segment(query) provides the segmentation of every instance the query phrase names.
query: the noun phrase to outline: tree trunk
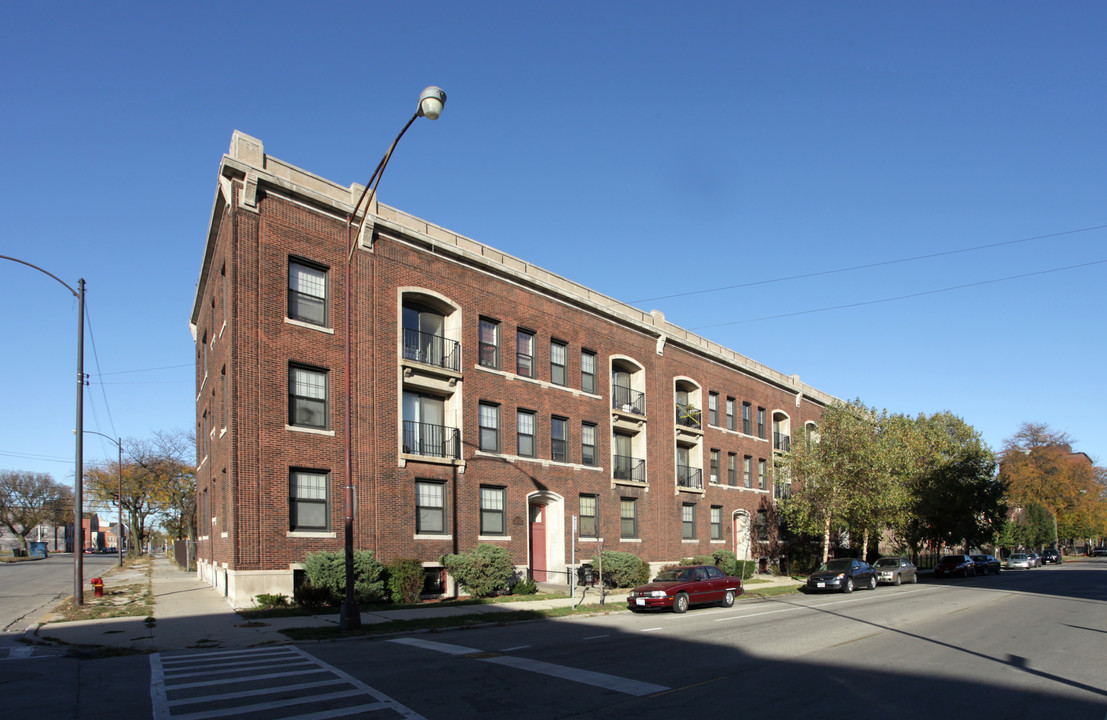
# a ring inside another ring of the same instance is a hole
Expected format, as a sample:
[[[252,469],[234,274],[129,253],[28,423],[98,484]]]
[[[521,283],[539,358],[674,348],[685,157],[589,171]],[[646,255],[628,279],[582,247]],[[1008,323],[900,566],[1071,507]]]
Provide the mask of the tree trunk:
[[[823,538],[823,544],[822,563],[824,563],[828,560],[831,524],[831,519],[829,515],[826,518],[824,525]]]
[[[867,562],[867,556],[870,533],[870,529],[865,529],[863,536],[863,540],[861,552],[861,559]]]

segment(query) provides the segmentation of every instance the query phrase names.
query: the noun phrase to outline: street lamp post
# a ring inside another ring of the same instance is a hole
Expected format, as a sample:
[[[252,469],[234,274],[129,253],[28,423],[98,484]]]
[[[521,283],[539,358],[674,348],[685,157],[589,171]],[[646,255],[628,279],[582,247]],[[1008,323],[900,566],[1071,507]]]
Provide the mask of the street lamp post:
[[[419,98],[417,109],[394,140],[381,160],[346,220],[347,251],[345,270],[345,355],[344,360],[345,394],[344,425],[345,493],[344,541],[345,557],[345,595],[340,614],[340,628],[344,630],[361,628],[361,616],[354,595],[354,549],[353,534],[354,488],[352,458],[351,417],[351,370],[352,366],[351,343],[351,266],[355,246],[352,228],[356,223],[363,201],[366,207],[359,228],[359,236],[365,233],[369,212],[383,173],[397,144],[415,120],[422,115],[434,121],[440,116],[446,100],[446,92],[435,86],[429,86],[423,90]]]
[[[117,476],[118,527],[119,531],[117,535],[117,547],[119,559],[119,566],[122,567],[123,563],[123,552],[122,548],[123,530],[122,497],[121,467],[122,457],[122,451],[121,438],[114,439],[107,435],[96,431],[84,430],[85,433],[98,435],[107,439],[116,442],[118,449]]]
[[[78,300],[77,381],[76,414],[74,518],[74,605],[83,605],[83,557],[84,551],[82,517],[83,513],[83,498],[82,494],[83,478],[83,393],[84,383],[83,360],[83,323],[85,299],[85,279],[79,278],[77,291],[55,275],[31,263],[10,256],[0,255],[0,259],[8,260],[25,265],[50,277],[70,291]]]

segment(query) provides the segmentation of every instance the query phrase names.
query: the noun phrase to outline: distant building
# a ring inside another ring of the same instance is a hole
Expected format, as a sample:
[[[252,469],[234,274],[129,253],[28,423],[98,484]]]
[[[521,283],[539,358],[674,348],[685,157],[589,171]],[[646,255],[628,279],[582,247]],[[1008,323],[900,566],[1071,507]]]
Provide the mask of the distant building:
[[[600,548],[632,552],[655,564],[725,549],[754,560],[774,554],[769,530],[775,498],[789,491],[787,480],[773,477],[773,458],[834,399],[812,387],[668,322],[660,312],[644,312],[515,257],[384,205],[374,205],[365,228],[356,228],[351,264],[352,320],[348,328],[344,306],[347,253],[346,217],[362,188],[345,188],[267,155],[260,140],[236,132],[222,161],[191,322],[196,342],[198,573],[242,606],[263,592],[291,595],[296,571],[307,552],[343,549],[346,382],[352,388],[351,426],[355,547],[374,550],[380,559],[417,558],[427,568],[427,593],[454,592],[437,559],[484,542],[507,548],[519,570],[541,580],[559,582]],[[349,379],[343,373],[347,333],[355,357]]]

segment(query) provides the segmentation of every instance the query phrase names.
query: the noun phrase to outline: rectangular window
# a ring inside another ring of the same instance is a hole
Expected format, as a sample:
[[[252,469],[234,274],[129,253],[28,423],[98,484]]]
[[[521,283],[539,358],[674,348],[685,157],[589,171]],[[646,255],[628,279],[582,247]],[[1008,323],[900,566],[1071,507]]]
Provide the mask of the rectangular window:
[[[516,364],[516,371],[518,375],[525,377],[534,377],[534,345],[535,339],[533,333],[519,329],[517,333]]]
[[[596,362],[596,354],[592,352],[582,350],[581,357],[581,387],[582,391],[590,393],[596,393],[596,376],[595,372]]]
[[[695,504],[685,502],[682,506],[682,538],[686,540],[691,540],[696,538],[695,520]]]
[[[710,482],[717,484],[719,481],[719,473],[720,451],[713,448],[710,452]]]
[[[733,487],[737,485],[737,453],[728,453],[728,485]]]
[[[582,453],[581,462],[585,465],[596,465],[596,440],[597,426],[591,423],[583,422],[581,429],[581,435]]]
[[[329,473],[322,471],[291,469],[289,482],[290,492],[290,531],[327,531],[329,527],[328,486]]]
[[[295,365],[289,365],[289,425],[324,429],[328,428],[328,373],[324,370]]]
[[[726,397],[726,426],[728,430],[736,431],[735,399],[731,397]]]
[[[517,413],[517,451],[519,456],[526,457],[535,457],[535,432],[536,418],[535,413],[527,411],[519,410]]]
[[[551,417],[551,460],[568,462],[569,458],[568,447],[568,421],[563,418],[555,417]]]
[[[480,535],[502,535],[506,533],[505,514],[506,490],[502,488],[481,486],[480,491]]]
[[[758,489],[765,490],[767,486],[767,463],[765,459],[759,459],[758,464]]]
[[[567,385],[567,345],[558,341],[552,341],[550,354],[551,372],[551,383],[558,385]]]
[[[579,533],[580,537],[588,537],[593,538],[598,536],[597,505],[597,498],[593,495],[581,495],[579,498]]]
[[[765,409],[761,407],[758,407],[757,412],[758,437],[763,439],[766,437],[765,432]]]
[[[760,541],[769,541],[768,522],[768,515],[767,510],[759,509],[757,512],[756,526],[757,538]]]
[[[620,503],[620,537],[626,539],[638,538],[637,507],[637,500],[634,498],[621,498]]]
[[[710,510],[711,515],[710,519],[711,529],[711,540],[723,540],[722,510],[722,506],[712,506]]]
[[[719,395],[715,392],[709,392],[709,399],[708,409],[709,415],[709,425],[714,426],[718,426],[718,405]]]
[[[288,277],[288,318],[295,320],[325,327],[328,321],[327,304],[327,271],[324,267],[290,259]]]
[[[482,317],[479,322],[479,331],[478,344],[479,364],[484,367],[496,369],[500,368],[500,340],[499,323]]]
[[[742,432],[747,435],[752,434],[752,408],[749,402],[742,402]]]
[[[496,405],[484,403],[479,403],[479,450],[496,453],[500,452],[500,408]]]
[[[226,369],[225,364],[221,369],[221,409],[220,413],[221,427],[225,429],[228,425],[228,404],[229,386],[227,382]]]
[[[744,487],[748,488],[752,488],[752,457],[747,455],[748,456],[744,456],[743,465],[743,471]]]
[[[445,484],[440,482],[424,481],[416,481],[416,534],[446,534],[446,524]]]

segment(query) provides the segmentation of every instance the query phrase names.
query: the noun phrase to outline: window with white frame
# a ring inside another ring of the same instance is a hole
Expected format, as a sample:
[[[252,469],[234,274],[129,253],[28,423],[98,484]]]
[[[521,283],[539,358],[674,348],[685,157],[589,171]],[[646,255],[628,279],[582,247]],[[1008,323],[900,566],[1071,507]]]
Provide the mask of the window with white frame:
[[[582,454],[581,461],[583,465],[596,465],[596,447],[597,427],[594,423],[582,422],[581,431],[581,438]]]
[[[753,457],[748,455],[744,456],[743,465],[743,479],[745,488],[752,488],[752,466]]]
[[[691,503],[682,503],[682,538],[688,540],[695,539],[696,535],[695,520],[695,504]]]
[[[568,462],[569,458],[568,441],[568,419],[555,416],[551,418],[551,459],[557,461]]]
[[[483,367],[498,369],[500,365],[500,330],[498,322],[487,318],[479,318],[478,345],[479,364]]]
[[[624,539],[633,539],[638,537],[638,525],[637,502],[637,498],[621,498],[620,503],[620,537]]]
[[[732,431],[736,430],[735,399],[731,397],[726,397],[726,425],[727,429]]]
[[[708,412],[709,416],[708,421],[710,426],[718,426],[718,406],[719,396],[717,392],[709,392],[708,403]]]
[[[723,540],[722,506],[711,506],[710,510],[711,540]]]
[[[759,459],[758,464],[758,489],[765,490],[767,486],[767,463],[765,459]]]

